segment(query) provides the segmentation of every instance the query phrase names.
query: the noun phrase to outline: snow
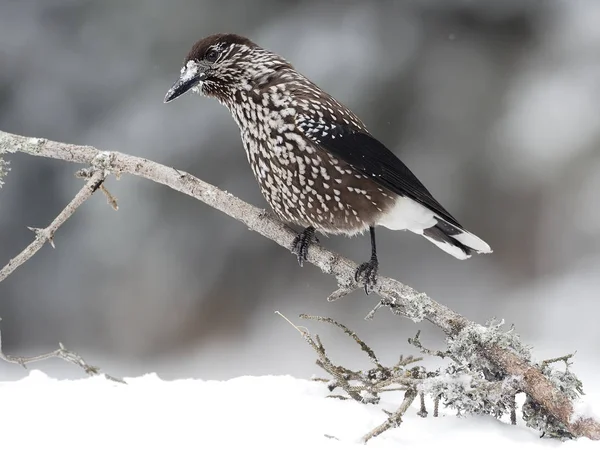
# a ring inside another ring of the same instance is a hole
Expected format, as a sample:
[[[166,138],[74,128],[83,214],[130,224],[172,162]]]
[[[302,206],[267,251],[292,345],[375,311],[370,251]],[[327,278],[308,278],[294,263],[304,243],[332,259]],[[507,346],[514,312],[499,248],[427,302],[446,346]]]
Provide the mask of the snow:
[[[185,66],[181,68],[180,73],[181,74],[180,79],[181,82],[187,82],[192,80],[197,74],[199,70],[198,64],[195,61],[189,60]]]
[[[580,398],[573,402],[573,413],[571,416],[571,423],[575,423],[578,419],[582,418],[591,418],[597,421],[600,421],[600,415],[591,403],[584,399]]]
[[[35,146],[40,145],[46,142],[46,140],[45,139],[32,137],[33,138],[29,138],[28,141],[30,144]]]
[[[393,410],[399,403],[399,393],[386,404],[372,405],[326,398],[328,391],[322,383],[282,376],[241,377],[223,381],[207,381],[192,379],[166,381],[153,374],[127,379],[127,385],[111,382],[102,377],[67,380],[54,379],[39,370],[33,370],[21,380],[0,383],[1,397],[0,419],[3,447],[26,449],[44,448],[79,449],[133,448],[140,449],[236,448],[287,449],[355,449],[366,448],[359,441],[360,437],[386,419],[382,409]],[[439,418],[431,417],[432,404],[429,400],[430,418],[417,417],[417,401],[408,411],[401,426],[387,432],[367,443],[369,448],[382,449],[415,448],[481,448],[492,443],[498,448],[550,449],[559,446],[569,449],[597,448],[599,443],[584,439],[562,443],[540,438],[536,432],[519,423],[516,427],[489,417],[457,417],[450,411],[442,411]]]
[[[464,374],[460,374],[456,376],[451,375],[447,373],[444,373],[438,376],[426,379],[422,382],[421,389],[424,391],[430,391],[437,385],[444,384],[442,385],[455,384],[460,387],[465,391],[470,391],[473,379],[472,375]]]

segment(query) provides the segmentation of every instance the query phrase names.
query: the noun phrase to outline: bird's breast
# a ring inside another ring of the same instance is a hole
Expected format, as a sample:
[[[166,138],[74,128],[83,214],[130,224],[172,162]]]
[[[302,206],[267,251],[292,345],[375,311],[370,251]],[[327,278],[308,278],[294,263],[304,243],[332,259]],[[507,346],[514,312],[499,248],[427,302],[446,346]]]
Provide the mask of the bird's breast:
[[[240,93],[236,102],[229,108],[240,129],[242,141],[249,162],[263,195],[271,207],[283,220],[303,226],[313,226],[323,232],[334,234],[355,234],[364,231],[377,222],[377,218],[393,203],[389,193],[308,138],[296,125],[296,117],[304,111],[302,104],[295,104],[278,91],[274,89],[265,93],[248,92]]]

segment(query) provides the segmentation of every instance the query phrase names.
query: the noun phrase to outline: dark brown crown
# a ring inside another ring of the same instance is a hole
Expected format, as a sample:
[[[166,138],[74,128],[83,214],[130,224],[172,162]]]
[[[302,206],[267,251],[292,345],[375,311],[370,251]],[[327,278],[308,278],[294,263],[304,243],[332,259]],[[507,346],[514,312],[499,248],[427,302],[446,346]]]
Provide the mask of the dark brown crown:
[[[215,45],[220,44],[224,46],[228,46],[234,44],[244,45],[254,49],[258,45],[247,38],[236,34],[221,33],[211,35],[204,38],[195,43],[189,52],[185,60],[185,62],[192,60],[196,60],[197,61],[203,59],[208,50]]]

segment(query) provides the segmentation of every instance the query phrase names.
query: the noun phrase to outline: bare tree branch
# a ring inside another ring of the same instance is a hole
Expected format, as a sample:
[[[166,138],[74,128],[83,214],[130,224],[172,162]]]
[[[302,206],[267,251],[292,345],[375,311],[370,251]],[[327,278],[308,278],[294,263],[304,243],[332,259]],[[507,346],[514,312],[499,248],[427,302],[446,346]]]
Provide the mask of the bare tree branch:
[[[23,264],[42,248],[45,243],[49,241],[54,249],[53,237],[58,228],[89,198],[93,195],[103,182],[106,176],[103,170],[99,170],[93,172],[84,186],[75,197],[51,223],[47,228],[30,228],[30,230],[35,232],[35,240],[29,245],[18,255],[9,261],[0,271],[0,282],[10,275],[16,269]]]
[[[428,412],[426,408],[425,399],[425,395],[424,391],[419,393],[420,403],[420,408],[417,414],[418,415],[423,418],[425,418],[428,416]]]
[[[378,426],[362,437],[362,443],[366,443],[371,439],[390,429],[399,427],[402,422],[402,417],[408,409],[417,396],[418,392],[414,389],[407,389],[404,395],[404,399],[399,408],[393,413],[388,414],[388,418],[385,422]]]
[[[274,312],[279,315],[298,331],[311,347],[314,349],[318,356],[317,365],[333,376],[335,380],[334,386],[339,386],[353,399],[360,402],[368,402],[360,393],[351,386],[349,382],[351,374],[349,371],[340,366],[337,366],[333,364],[326,353],[325,349],[318,335],[313,338],[305,327],[297,326],[286,317],[278,311]],[[336,395],[331,397],[343,399],[348,399],[345,397]]]
[[[483,327],[468,320],[452,310],[396,280],[381,276],[373,291],[382,298],[380,306],[387,306],[396,314],[402,314],[417,322],[425,319],[441,328],[448,337],[461,341],[466,335],[473,344],[471,349],[508,376],[523,377],[524,391],[546,411],[562,423],[569,432],[576,436],[585,436],[591,439],[600,440],[600,423],[591,418],[579,418],[572,424],[573,406],[571,400],[545,377],[539,369],[513,349],[489,341],[489,336],[482,331]],[[24,137],[0,131],[0,153],[16,152],[90,165],[117,175],[124,173],[139,176],[164,185],[197,199],[245,224],[248,228],[290,250],[296,232],[281,222],[273,215],[251,205],[187,173],[144,159],[117,152],[103,152],[92,147],[60,143],[44,139]],[[354,279],[356,263],[318,245],[314,245],[309,248],[307,261],[319,267],[324,273],[335,276],[339,288],[334,297],[338,298],[358,287]]]
[[[116,201],[103,185],[104,181],[109,173],[104,170],[90,169],[81,169],[77,174],[79,178],[88,178],[85,184],[72,200],[46,228],[28,228],[35,233],[35,239],[18,255],[9,261],[0,271],[0,282],[2,281],[39,251],[47,241],[54,248],[54,235],[60,226],[74,214],[77,209],[99,189],[103,191],[107,197],[109,203],[115,209],[117,208]],[[89,375],[101,375],[100,368],[90,365],[78,354],[66,349],[60,342],[57,350],[44,354],[28,357],[6,355],[2,348],[2,338],[0,333],[0,359],[10,363],[18,364],[25,368],[29,364],[53,358],[58,358],[81,367]],[[122,379],[104,374],[107,379],[121,383],[125,383]]]

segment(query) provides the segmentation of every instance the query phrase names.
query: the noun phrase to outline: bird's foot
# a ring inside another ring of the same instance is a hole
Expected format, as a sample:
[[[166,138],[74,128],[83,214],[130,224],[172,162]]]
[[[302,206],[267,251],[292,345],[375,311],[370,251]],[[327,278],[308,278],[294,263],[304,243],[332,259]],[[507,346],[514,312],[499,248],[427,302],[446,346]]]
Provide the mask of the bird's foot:
[[[364,288],[366,295],[369,295],[373,288],[377,284],[378,265],[378,261],[376,257],[372,257],[370,260],[359,265],[355,273],[355,281],[357,282],[362,281],[364,284]]]
[[[311,226],[307,228],[297,235],[292,244],[292,248],[291,249],[292,253],[296,254],[299,265],[303,268],[303,264],[307,259],[307,255],[309,246],[313,243],[318,243],[319,241],[315,233],[315,228]]]

